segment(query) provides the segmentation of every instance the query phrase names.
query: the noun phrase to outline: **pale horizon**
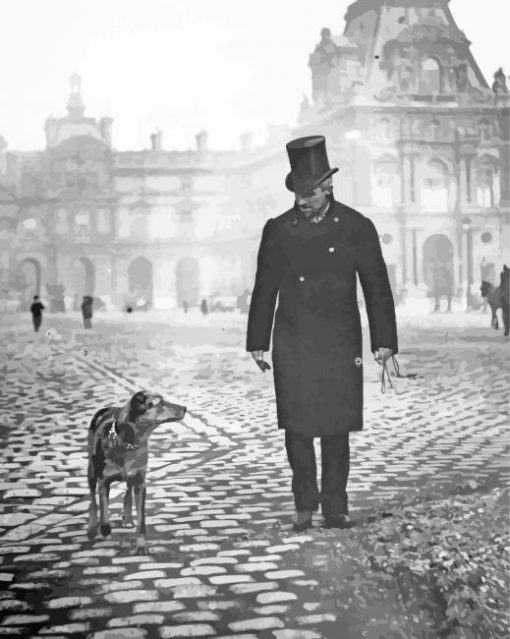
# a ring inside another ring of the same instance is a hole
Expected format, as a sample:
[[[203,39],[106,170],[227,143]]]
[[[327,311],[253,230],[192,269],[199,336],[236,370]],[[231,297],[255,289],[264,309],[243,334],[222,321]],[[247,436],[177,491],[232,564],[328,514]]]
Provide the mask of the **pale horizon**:
[[[295,126],[303,93],[310,98],[311,82],[308,57],[319,40],[321,27],[329,27],[335,35],[343,32],[345,11],[350,3],[345,0],[320,0],[315,3],[261,0],[252,4],[229,0],[149,0],[143,4],[136,0],[110,0],[107,4],[94,0],[20,0],[3,7],[0,54],[8,63],[4,66],[0,107],[0,135],[7,139],[9,151],[41,150],[45,147],[44,122],[48,116],[64,117],[70,90],[69,77],[76,72],[82,76],[82,94],[88,117],[113,117],[113,147],[119,151],[149,148],[149,136],[158,126],[163,132],[163,149],[172,150],[195,148],[195,134],[203,128],[209,132],[209,147],[220,150],[240,148],[239,137],[246,132],[254,132],[256,144],[264,144],[267,124]],[[497,68],[502,66],[508,76],[510,64],[505,45],[510,17],[510,5],[499,0],[486,0],[487,14],[481,17],[479,5],[461,0],[451,0],[450,7],[457,24],[471,42],[471,51],[489,85]]]

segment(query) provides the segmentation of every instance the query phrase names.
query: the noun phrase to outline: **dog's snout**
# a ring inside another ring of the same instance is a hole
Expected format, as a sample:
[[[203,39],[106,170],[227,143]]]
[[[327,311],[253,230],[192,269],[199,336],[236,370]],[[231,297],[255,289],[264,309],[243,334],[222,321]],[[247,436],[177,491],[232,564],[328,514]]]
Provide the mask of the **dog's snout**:
[[[168,402],[163,402],[161,408],[164,417],[170,421],[177,421],[183,419],[186,413],[186,407],[177,404],[173,404]]]
[[[187,409],[185,406],[181,406],[177,405],[176,407],[177,407],[179,414],[179,419],[183,419],[186,413]]]

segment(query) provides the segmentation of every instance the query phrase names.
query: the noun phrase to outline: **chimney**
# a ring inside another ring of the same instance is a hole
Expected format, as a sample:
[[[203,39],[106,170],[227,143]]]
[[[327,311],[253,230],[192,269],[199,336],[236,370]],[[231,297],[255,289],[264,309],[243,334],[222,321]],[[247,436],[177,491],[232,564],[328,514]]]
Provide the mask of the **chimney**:
[[[208,152],[208,132],[203,129],[195,136],[196,140],[197,148],[198,153],[202,154]]]
[[[251,150],[252,150],[253,142],[253,133],[251,132],[246,132],[240,136],[241,148],[243,152],[247,152]]]

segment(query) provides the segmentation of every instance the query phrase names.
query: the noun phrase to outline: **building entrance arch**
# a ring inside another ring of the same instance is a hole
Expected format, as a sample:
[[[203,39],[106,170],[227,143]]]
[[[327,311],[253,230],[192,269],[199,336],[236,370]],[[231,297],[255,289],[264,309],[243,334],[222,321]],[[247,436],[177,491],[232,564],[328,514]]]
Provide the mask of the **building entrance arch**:
[[[77,275],[76,292],[81,296],[85,295],[94,296],[95,284],[95,268],[93,263],[88,257],[80,257],[78,261],[79,263]]]
[[[90,258],[84,256],[77,258],[74,262],[74,289],[73,310],[79,310],[84,296],[88,295],[89,296],[94,297],[95,284],[95,266]]]
[[[17,265],[16,280],[16,288],[20,296],[20,310],[25,311],[30,307],[34,295],[41,295],[41,290],[42,270],[40,262],[36,258],[28,257],[21,260]]]
[[[153,269],[152,262],[143,256],[141,256],[132,260],[128,267],[128,279],[129,295],[138,298],[143,298],[151,307],[153,303]]]

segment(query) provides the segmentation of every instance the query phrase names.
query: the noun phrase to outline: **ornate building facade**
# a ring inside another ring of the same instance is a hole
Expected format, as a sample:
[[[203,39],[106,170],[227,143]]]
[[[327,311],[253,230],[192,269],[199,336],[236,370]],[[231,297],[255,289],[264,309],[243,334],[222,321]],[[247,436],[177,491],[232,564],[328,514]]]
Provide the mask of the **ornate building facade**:
[[[431,287],[433,266],[441,262],[449,268],[458,296],[478,285],[482,277],[498,284],[502,263],[510,263],[510,101],[504,73],[499,69],[490,88],[471,54],[467,38],[457,27],[446,0],[358,0],[349,6],[343,35],[335,36],[326,28],[310,58],[313,101],[303,100],[298,125],[292,130],[273,129],[270,141],[262,148],[253,148],[246,134],[238,151],[222,152],[209,149],[206,131],[198,133],[193,151],[164,151],[160,130],[153,134],[147,150],[118,152],[112,148],[112,119],[86,117],[79,77],[73,75],[67,116],[46,120],[46,149],[38,152],[10,152],[0,137],[0,286],[3,297],[11,291],[22,291],[25,307],[32,294],[63,285],[68,309],[85,293],[100,297],[111,307],[122,308],[128,298],[140,296],[156,307],[171,308],[186,302],[192,305],[214,294],[237,295],[252,287],[259,239],[264,221],[292,206],[292,197],[283,184],[288,167],[284,144],[292,137],[320,133],[326,135],[331,164],[341,168],[335,179],[335,197],[370,216],[378,227],[394,293],[405,288],[410,295],[424,296]]]
[[[328,138],[331,160],[341,168],[336,189],[338,198],[370,216],[379,230],[393,288],[406,288],[410,294],[425,295],[432,285],[432,267],[439,262],[448,266],[458,294],[480,284],[481,276],[498,284],[502,264],[510,261],[510,233],[509,96],[504,73],[499,69],[490,88],[472,55],[465,34],[459,30],[445,0],[359,0],[349,6],[343,35],[334,38],[328,28],[322,30],[321,39],[311,56],[313,104],[302,104],[299,134],[323,133]]]
[[[169,309],[187,301],[191,306],[215,294],[237,296],[250,287],[255,266],[258,232],[264,221],[277,206],[266,186],[260,183],[264,176],[263,170],[252,179],[251,173],[267,155],[267,149],[251,150],[249,136],[242,137],[242,151],[226,152],[210,151],[206,131],[201,131],[196,137],[196,149],[187,151],[164,151],[160,130],[150,136],[150,148],[142,151],[116,152],[111,143],[112,119],[85,117],[79,75],[71,77],[71,93],[65,118],[48,118],[45,125],[46,148],[43,152],[9,153],[4,142],[0,145],[0,286],[4,297],[13,291],[22,292],[22,308],[26,309],[34,292],[48,297],[48,293],[63,286],[66,308],[77,308],[84,294],[100,297],[109,308],[123,308],[127,300],[143,298],[152,306]]]

